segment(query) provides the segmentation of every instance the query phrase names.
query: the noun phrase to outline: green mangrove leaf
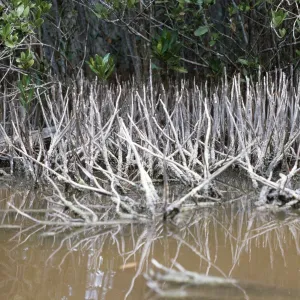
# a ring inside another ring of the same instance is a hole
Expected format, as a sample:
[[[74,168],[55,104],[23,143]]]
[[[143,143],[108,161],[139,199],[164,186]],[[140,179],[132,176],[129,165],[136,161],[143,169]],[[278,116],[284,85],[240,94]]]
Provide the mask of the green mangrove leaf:
[[[110,57],[110,53],[107,53],[103,58],[103,65],[104,65],[108,64]]]
[[[2,30],[2,37],[5,39],[6,38],[11,34],[12,30],[11,26],[10,24],[6,24]]]
[[[11,48],[11,49],[15,47],[17,44],[16,42],[10,39],[6,39],[4,43],[6,47]]]
[[[240,63],[243,65],[249,65],[249,61],[245,59],[241,58],[239,58],[238,61]]]
[[[275,28],[279,27],[284,21],[286,19],[287,13],[282,10],[277,10],[279,11],[272,11],[272,23]]]
[[[187,69],[183,68],[185,67],[177,66],[173,66],[171,69],[179,73],[188,73]]]
[[[111,75],[114,70],[115,67],[114,60],[110,55],[110,53],[109,53],[102,57],[97,54],[93,58],[92,56],[88,62],[87,60],[87,63],[92,71],[97,75],[99,79],[103,80],[107,80]]]
[[[32,52],[29,49],[25,52],[21,52],[20,57],[18,58],[16,58],[16,60],[19,64],[18,67],[23,69],[27,69],[31,67],[34,63],[34,56]],[[23,79],[25,78],[24,76]]]
[[[201,36],[205,34],[209,31],[209,26],[199,26],[201,27],[197,27],[199,28],[195,30],[194,33],[195,36]]]
[[[36,19],[34,23],[36,27],[40,27],[43,23],[45,21],[41,18],[37,18],[39,19]]]
[[[157,44],[157,48],[156,46],[158,53],[162,53],[162,43],[160,40]]]
[[[286,29],[284,28],[280,29],[279,28],[279,33],[281,38],[283,38],[286,34]]]
[[[16,11],[18,17],[20,17],[23,13],[25,8],[23,4],[19,6],[18,7]]]
[[[105,19],[108,18],[109,14],[109,9],[102,4],[98,3],[97,2],[94,6],[94,9],[95,7],[94,13],[97,17],[101,19]]]
[[[152,62],[151,64],[151,68],[154,70],[160,70],[161,68]],[[299,50],[299,52],[300,52],[300,51]]]
[[[35,59],[31,59],[27,62],[28,66],[28,67],[32,67],[35,61],[33,60]]]
[[[212,48],[216,43],[216,40],[210,40],[209,44]]]
[[[24,10],[23,15],[26,19],[27,18],[29,14],[30,9],[28,5]]]
[[[161,51],[162,54],[166,53],[170,48],[171,51],[172,46],[172,42],[167,40],[165,41],[164,41],[162,50]]]
[[[135,7],[133,6],[135,5],[137,1],[135,0],[127,0],[127,4],[129,8]]]

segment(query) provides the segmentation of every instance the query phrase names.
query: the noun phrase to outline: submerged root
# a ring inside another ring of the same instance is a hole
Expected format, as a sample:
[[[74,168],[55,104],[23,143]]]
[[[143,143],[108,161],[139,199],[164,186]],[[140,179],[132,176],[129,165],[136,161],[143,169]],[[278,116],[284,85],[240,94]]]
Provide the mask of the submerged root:
[[[210,286],[225,285],[235,284],[238,282],[234,279],[228,278],[223,278],[215,276],[210,276],[189,271],[183,268],[179,263],[175,262],[174,264],[176,269],[171,269],[164,266],[159,263],[154,259],[152,259],[152,266],[156,268],[156,270],[153,268],[150,269],[147,278],[150,279],[163,282],[175,283],[197,285],[212,285]]]
[[[255,204],[260,210],[271,209],[278,209],[282,210],[291,208],[295,209],[299,209],[300,207],[300,189],[292,190],[292,192],[290,191],[278,189],[267,187],[263,187],[260,194],[259,201],[255,202]]]
[[[292,208],[296,209],[300,208],[300,189],[294,189],[292,179],[295,174],[299,172],[299,169],[296,169],[296,164],[295,166],[288,175],[280,174],[279,173],[280,179],[274,183],[270,181],[268,186],[264,186],[261,190],[260,194],[259,199],[255,204],[260,210],[271,209],[285,209]]]
[[[193,290],[192,287],[197,287],[201,286],[201,290],[205,287],[215,288],[220,286],[237,288],[243,291],[239,286],[237,280],[231,278],[212,276],[189,271],[185,269],[177,262],[173,262],[175,268],[168,268],[158,262],[154,259],[152,259],[152,268],[150,268],[148,273],[144,275],[147,281],[147,286],[154,292],[161,297],[183,299],[199,297],[199,290]],[[207,290],[202,292],[205,299],[209,294],[209,290]]]

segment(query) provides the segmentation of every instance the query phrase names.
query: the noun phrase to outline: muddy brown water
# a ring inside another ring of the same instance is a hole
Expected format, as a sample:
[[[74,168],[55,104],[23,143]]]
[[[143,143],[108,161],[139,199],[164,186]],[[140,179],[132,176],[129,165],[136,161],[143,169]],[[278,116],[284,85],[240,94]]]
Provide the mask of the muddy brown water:
[[[250,193],[222,206],[194,211],[179,215],[171,222],[165,224],[158,220],[152,224],[134,224],[102,226],[97,228],[66,230],[61,228],[59,233],[55,234],[50,229],[28,223],[21,234],[20,229],[0,228],[0,299],[18,300],[49,299],[54,300],[109,299],[170,299],[166,296],[161,297],[147,286],[147,281],[144,276],[153,270],[156,275],[158,271],[151,263],[152,257],[166,267],[175,269],[174,260],[187,270],[216,276],[233,278],[239,281],[237,286],[194,286],[156,281],[152,276],[153,282],[165,291],[173,290],[176,296],[181,291],[188,293],[181,299],[242,299],[261,300],[300,299],[300,224],[298,215],[289,213],[259,212],[253,207],[254,196]],[[20,224],[20,216],[8,211],[7,202],[12,201],[20,206],[25,203],[24,199],[30,202],[31,193],[23,189],[17,192],[11,189],[1,188],[0,193],[0,219],[2,224]],[[26,222],[22,216],[22,223]]]

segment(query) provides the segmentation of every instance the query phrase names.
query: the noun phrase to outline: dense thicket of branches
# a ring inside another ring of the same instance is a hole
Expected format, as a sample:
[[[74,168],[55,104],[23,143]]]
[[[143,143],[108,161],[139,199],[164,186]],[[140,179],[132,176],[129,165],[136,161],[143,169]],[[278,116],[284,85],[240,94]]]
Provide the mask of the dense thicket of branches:
[[[198,207],[197,198],[219,202],[220,195],[212,181],[233,163],[247,171],[255,187],[260,183],[266,185],[260,196],[263,206],[273,201],[278,207],[293,208],[300,205],[300,191],[293,187],[291,178],[299,172],[298,164],[300,153],[299,107],[300,91],[299,78],[293,74],[298,67],[300,52],[297,48],[300,27],[298,1],[252,1],[174,0],[149,1],[135,0],[79,1],[12,0],[0,2],[0,59],[1,63],[0,94],[0,159],[9,161],[11,175],[18,167],[37,182],[42,180],[53,185],[63,205],[77,214],[87,223],[96,223],[98,219],[89,209],[79,209],[68,198],[63,196],[61,189],[68,193],[71,187],[109,197],[121,217],[146,220],[156,217],[157,212],[163,212],[165,220],[170,218],[192,198]],[[165,185],[172,179],[191,188],[190,192],[168,205],[163,204],[152,179],[163,180]],[[289,173],[273,183],[270,178],[277,168],[286,168]],[[126,195],[126,189],[137,189],[138,203]],[[105,84],[110,80],[117,80],[117,85]],[[197,80],[180,80],[183,75]],[[286,70],[291,70],[291,77],[286,76]],[[119,80],[134,79],[120,84]],[[272,72],[274,68],[287,69]],[[216,84],[207,85],[207,79]],[[268,176],[268,180],[258,174]]]
[[[55,0],[47,1],[15,0],[13,1],[2,1],[2,13],[0,24],[2,45],[1,50],[2,73],[16,71],[17,64],[16,60],[24,49],[30,49],[33,53],[35,63],[27,69],[41,79],[50,74],[65,78],[75,78],[82,67],[87,74],[91,71],[86,63],[90,56],[111,53],[115,60],[117,73],[124,79],[128,79],[129,75],[134,75],[137,80],[144,80],[148,78],[151,66],[154,76],[163,77],[177,76],[182,73],[204,79],[209,77],[218,78],[226,66],[228,73],[240,72],[249,75],[261,67],[264,72],[277,68],[298,68],[300,51],[297,49],[300,26],[298,1],[260,0],[164,0],[160,1],[140,0],[100,0],[96,1],[86,0]],[[11,32],[7,32],[15,42],[11,46],[7,42],[8,38],[3,30],[9,21],[11,24]],[[22,14],[22,8],[30,7],[28,15]],[[31,31],[21,29],[29,22]],[[42,9],[46,4],[52,4],[49,10]],[[12,23],[11,15],[15,11],[17,16]],[[36,22],[37,18],[45,22]]]

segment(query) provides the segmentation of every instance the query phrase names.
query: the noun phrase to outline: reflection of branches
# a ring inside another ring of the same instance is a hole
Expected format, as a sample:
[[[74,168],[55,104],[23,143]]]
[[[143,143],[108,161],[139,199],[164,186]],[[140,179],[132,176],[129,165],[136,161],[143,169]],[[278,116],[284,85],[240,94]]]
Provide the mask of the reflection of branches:
[[[99,276],[103,276],[102,280],[108,285],[114,278],[114,272],[120,272],[119,265],[136,267],[136,270],[127,288],[127,298],[136,288],[136,279],[140,277],[143,272],[150,274],[148,263],[154,257],[159,264],[163,264],[171,273],[176,270],[178,278],[182,278],[190,272],[203,273],[210,276],[220,275],[225,280],[231,280],[240,266],[241,259],[246,252],[253,252],[253,248],[258,248],[262,251],[269,250],[269,265],[275,264],[279,256],[286,265],[287,248],[292,241],[299,255],[299,237],[300,221],[292,214],[286,211],[284,217],[281,221],[276,215],[253,210],[250,199],[245,197],[233,202],[218,207],[197,209],[192,213],[186,212],[180,213],[173,218],[172,222],[162,223],[160,219],[144,224],[133,225],[132,220],[124,221],[111,220],[115,215],[113,210],[107,212],[107,199],[92,196],[84,197],[84,192],[80,191],[73,195],[87,207],[92,208],[99,218],[98,226],[66,227],[57,214],[63,211],[63,206],[57,201],[60,197],[57,193],[50,195],[46,189],[47,201],[38,201],[39,194],[25,192],[24,196],[27,200],[22,199],[22,192],[13,194],[13,198],[9,200],[15,209],[8,212],[3,220],[3,224],[16,220],[22,228],[10,241],[18,243],[11,250],[10,256],[14,258],[14,265],[18,266],[18,257],[15,251],[25,249],[31,240],[36,239],[37,234],[43,231],[40,237],[41,244],[53,238],[53,246],[43,259],[43,263],[51,261],[51,266],[63,269],[71,262],[74,269],[78,268],[78,253],[88,253],[88,259],[87,264],[83,272],[87,272],[91,281],[100,281]],[[161,293],[174,291],[173,283],[164,284],[164,279],[158,281],[158,275],[154,267],[149,284],[152,289]],[[33,216],[35,207],[38,215],[46,216],[45,223],[31,222],[27,217],[23,219],[24,213]],[[10,270],[3,268],[10,280],[20,280],[17,274],[12,275],[15,267],[10,266]],[[190,292],[190,286],[183,285],[178,288],[185,295],[192,296],[194,287]],[[227,191],[227,198],[237,198],[236,188],[233,192]],[[65,216],[73,220],[72,212],[64,212]],[[98,282],[94,289],[101,289]],[[223,261],[226,252],[226,267]],[[245,291],[250,296],[246,286]]]
[[[130,287],[125,296],[125,300],[128,297],[132,290],[133,289],[136,278],[142,274],[144,268],[145,262],[146,264],[148,260],[150,255],[150,250],[155,240],[156,239],[160,237],[155,234],[157,234],[156,230],[155,225],[153,226],[147,227],[147,231],[146,240],[143,247],[140,255],[140,259],[137,270],[133,278],[132,278]]]

